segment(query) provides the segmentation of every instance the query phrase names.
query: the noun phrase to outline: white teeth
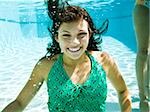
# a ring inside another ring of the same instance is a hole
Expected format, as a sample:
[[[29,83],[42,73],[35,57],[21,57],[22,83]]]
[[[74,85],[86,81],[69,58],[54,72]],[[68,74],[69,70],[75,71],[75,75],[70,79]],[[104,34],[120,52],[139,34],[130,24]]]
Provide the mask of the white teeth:
[[[79,50],[80,50],[80,46],[79,48],[69,48],[70,51],[75,52]]]

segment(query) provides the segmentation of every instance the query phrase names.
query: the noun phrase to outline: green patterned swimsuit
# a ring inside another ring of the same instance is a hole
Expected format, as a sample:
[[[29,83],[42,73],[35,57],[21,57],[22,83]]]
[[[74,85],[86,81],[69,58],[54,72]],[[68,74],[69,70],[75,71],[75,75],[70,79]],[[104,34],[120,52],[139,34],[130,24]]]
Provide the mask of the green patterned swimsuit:
[[[48,88],[48,96],[49,94],[48,107],[50,112],[105,112],[105,102],[107,94],[106,74],[102,67],[95,59],[92,55],[87,52],[86,53],[91,61],[91,65],[92,65],[89,77],[83,84],[73,84],[71,80],[69,78],[66,72],[63,67],[63,54],[60,54],[58,59],[57,59],[52,67],[48,76],[47,84]]]

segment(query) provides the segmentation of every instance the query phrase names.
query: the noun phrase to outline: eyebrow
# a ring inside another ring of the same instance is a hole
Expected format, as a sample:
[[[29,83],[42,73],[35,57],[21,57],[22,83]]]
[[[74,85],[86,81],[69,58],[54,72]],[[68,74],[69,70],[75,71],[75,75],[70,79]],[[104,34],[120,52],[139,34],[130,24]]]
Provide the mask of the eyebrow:
[[[69,31],[65,30],[61,31],[63,32],[70,33]],[[81,31],[86,32],[83,30],[79,30],[79,32],[83,32]]]
[[[71,33],[69,31],[63,30],[62,32]]]

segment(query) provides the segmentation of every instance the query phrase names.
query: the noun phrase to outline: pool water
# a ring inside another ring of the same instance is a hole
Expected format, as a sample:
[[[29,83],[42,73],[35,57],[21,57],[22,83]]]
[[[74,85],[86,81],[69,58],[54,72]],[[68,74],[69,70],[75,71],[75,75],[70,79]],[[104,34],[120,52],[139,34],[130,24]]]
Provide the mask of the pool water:
[[[47,14],[46,3],[42,0],[23,0],[25,1],[19,0],[17,2],[14,0],[7,0],[3,1],[1,0],[0,3],[0,58],[0,106],[0,111],[9,103],[15,99],[21,90],[28,79],[31,73],[33,68],[38,60],[46,54],[46,50],[47,44],[50,40],[50,35],[47,29],[52,23]],[[103,36],[103,45],[102,43],[103,50],[109,52],[114,58],[117,62],[127,85],[130,91],[133,103],[133,112],[139,112],[139,101],[137,84],[135,74],[135,68],[136,46],[136,42],[135,37],[132,20],[132,11],[134,4],[134,0],[81,0],[70,0],[69,4],[81,5],[79,6],[83,7],[88,10],[94,21],[98,29],[106,18],[109,20],[109,28],[107,32]],[[39,92],[25,110],[25,112],[48,112],[47,105],[48,96],[44,93],[47,93],[46,84],[43,85]],[[118,101],[116,92],[108,80],[108,87],[107,110],[109,112],[120,112],[119,109]]]

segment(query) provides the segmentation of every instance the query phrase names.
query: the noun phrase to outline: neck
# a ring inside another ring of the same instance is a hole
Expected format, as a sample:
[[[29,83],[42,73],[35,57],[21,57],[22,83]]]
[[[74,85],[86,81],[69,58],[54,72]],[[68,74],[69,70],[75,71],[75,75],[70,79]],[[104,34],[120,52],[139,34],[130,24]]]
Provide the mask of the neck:
[[[63,55],[63,61],[64,65],[69,66],[75,67],[77,65],[83,62],[87,61],[87,56],[85,52],[83,55],[82,53],[82,56],[78,59],[75,60],[70,58],[65,55]]]

